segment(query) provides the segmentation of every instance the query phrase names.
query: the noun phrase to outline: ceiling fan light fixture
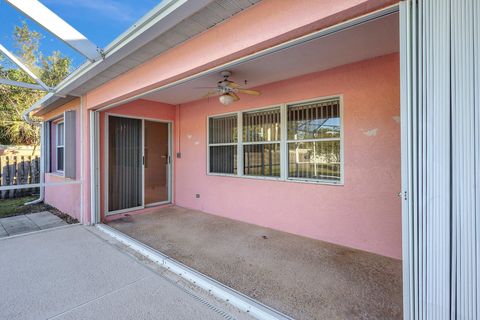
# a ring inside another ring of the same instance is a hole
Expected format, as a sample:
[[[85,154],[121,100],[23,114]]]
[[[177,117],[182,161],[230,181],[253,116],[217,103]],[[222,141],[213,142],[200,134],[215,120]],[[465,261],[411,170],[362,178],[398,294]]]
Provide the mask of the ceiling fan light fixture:
[[[221,95],[220,94],[219,99],[220,103],[227,106],[234,102],[234,98],[230,95],[227,93],[225,93]]]

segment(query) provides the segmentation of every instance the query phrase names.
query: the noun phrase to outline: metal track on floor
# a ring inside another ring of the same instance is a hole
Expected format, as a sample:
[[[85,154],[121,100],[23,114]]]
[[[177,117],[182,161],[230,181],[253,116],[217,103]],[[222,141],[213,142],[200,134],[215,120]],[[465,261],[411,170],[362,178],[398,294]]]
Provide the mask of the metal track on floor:
[[[245,295],[205,275],[187,266],[127,235],[119,231],[104,224],[96,224],[95,226],[100,230],[110,236],[161,266],[167,269],[199,287],[209,292],[218,298],[231,304],[243,311],[247,312],[252,316],[258,319],[265,320],[292,320],[294,319]]]

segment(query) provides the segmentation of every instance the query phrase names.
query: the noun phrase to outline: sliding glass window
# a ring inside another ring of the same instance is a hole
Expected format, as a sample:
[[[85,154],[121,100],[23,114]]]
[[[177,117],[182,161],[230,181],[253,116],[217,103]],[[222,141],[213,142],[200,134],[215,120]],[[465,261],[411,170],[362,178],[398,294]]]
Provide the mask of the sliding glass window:
[[[281,133],[280,122],[280,108],[243,113],[243,169],[244,175],[255,176],[261,176],[280,177],[280,137]]]
[[[209,173],[230,174],[237,174],[237,143],[238,139],[237,122],[238,122],[236,113],[235,115],[231,115],[209,118],[208,129],[209,141],[208,145],[209,153]]]
[[[338,99],[331,100],[291,105],[287,106],[287,117],[288,173],[288,178],[293,178],[323,180],[340,182],[341,176],[341,129],[340,104]]]

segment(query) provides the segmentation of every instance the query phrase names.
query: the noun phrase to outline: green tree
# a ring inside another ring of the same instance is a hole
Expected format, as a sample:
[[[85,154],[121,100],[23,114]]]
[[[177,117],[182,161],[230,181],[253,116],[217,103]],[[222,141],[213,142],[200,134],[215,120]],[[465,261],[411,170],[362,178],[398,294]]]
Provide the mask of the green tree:
[[[0,144],[10,145],[15,144],[32,145],[37,147],[39,143],[39,127],[35,124],[29,124],[22,119],[23,112],[44,95],[46,92],[12,86],[0,85]],[[16,55],[22,60],[22,62],[46,84],[52,88],[56,85],[69,74],[71,65],[71,59],[62,55],[58,50],[48,56],[44,56],[39,50],[39,46],[42,35],[35,31],[29,29],[28,25],[24,22],[21,26],[15,26],[13,35],[15,42]],[[6,67],[1,62],[8,58],[0,56],[0,77],[22,82],[35,83],[24,71],[17,68]]]

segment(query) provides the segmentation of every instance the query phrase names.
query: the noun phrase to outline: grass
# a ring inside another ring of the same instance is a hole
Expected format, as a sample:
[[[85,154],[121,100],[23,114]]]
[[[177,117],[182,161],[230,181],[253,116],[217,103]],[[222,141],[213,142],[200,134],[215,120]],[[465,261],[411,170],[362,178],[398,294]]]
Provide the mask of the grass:
[[[0,218],[8,217],[23,214],[38,212],[49,210],[51,207],[42,203],[38,204],[25,206],[24,203],[34,200],[38,198],[38,196],[28,196],[26,197],[17,198],[9,199],[0,199]]]

